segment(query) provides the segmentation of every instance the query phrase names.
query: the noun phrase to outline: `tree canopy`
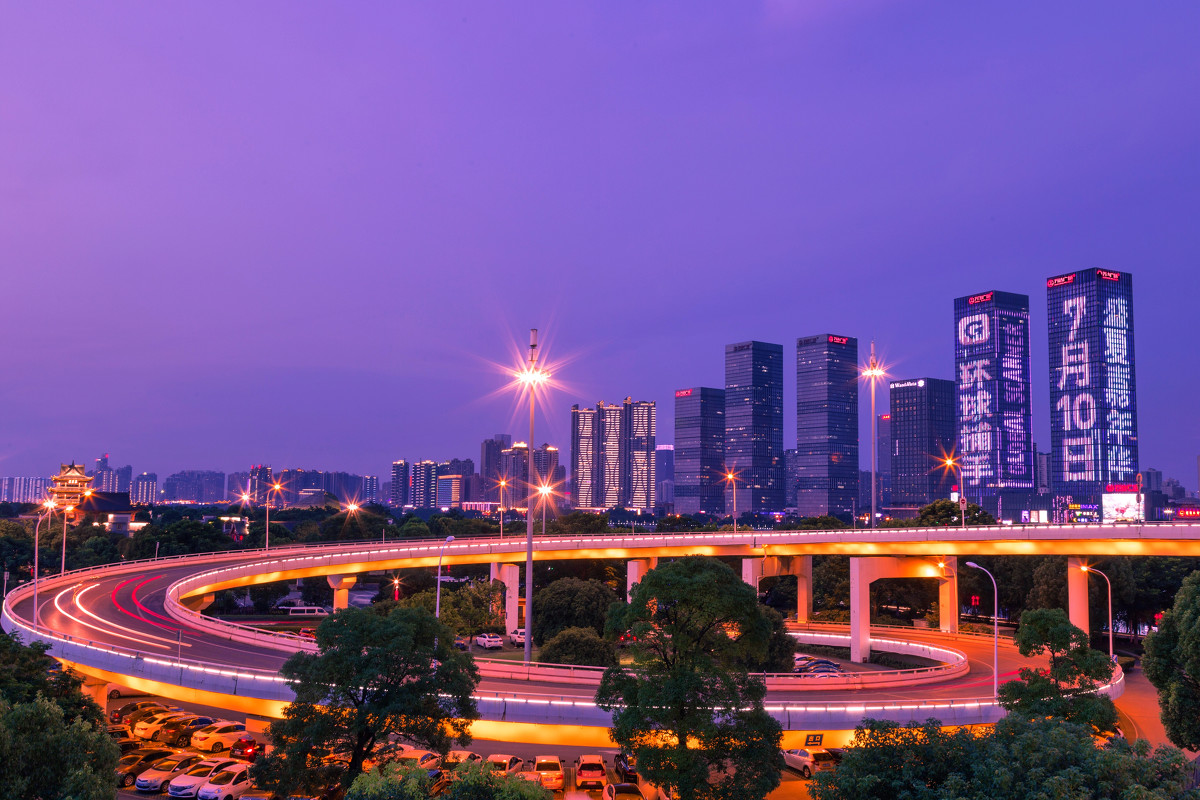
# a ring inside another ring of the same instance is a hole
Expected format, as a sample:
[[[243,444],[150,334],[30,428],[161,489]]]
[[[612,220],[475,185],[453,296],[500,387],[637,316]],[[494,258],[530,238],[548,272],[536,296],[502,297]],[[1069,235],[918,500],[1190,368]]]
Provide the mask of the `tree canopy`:
[[[568,628],[589,627],[601,636],[605,630],[605,622],[610,606],[618,600],[616,594],[600,581],[563,578],[552,582],[534,595],[532,639],[539,647],[562,631]]]
[[[597,635],[592,628],[572,627],[560,631],[542,647],[538,659],[540,663],[601,667],[610,667],[618,662],[613,644]]]
[[[1162,720],[1169,739],[1178,746],[1192,750],[1200,749],[1200,623],[1200,572],[1194,572],[1184,580],[1171,609],[1163,613],[1156,632],[1150,634],[1145,641],[1145,654],[1142,664],[1146,676],[1157,690]]]
[[[749,670],[759,670],[771,657],[775,623],[757,601],[756,592],[720,560],[691,555],[649,571],[636,588],[629,604],[615,606],[609,620],[609,633],[632,632],[636,640],[627,647],[633,662],[628,666],[607,669],[596,695],[597,704],[613,713],[613,740],[636,754],[641,775],[685,800],[760,799],[779,785],[782,762],[779,747],[782,726],[764,710],[765,684]],[[709,779],[734,772],[737,779]]]

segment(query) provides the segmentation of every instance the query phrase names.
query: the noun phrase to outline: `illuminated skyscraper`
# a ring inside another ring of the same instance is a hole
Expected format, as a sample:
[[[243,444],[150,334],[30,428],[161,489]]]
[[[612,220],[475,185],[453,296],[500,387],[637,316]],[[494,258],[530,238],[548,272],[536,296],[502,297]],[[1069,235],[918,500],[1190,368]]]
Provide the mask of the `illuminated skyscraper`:
[[[154,505],[158,499],[158,486],[156,473],[144,472],[133,479],[130,494],[130,503],[144,505]]]
[[[706,387],[694,387],[675,391],[675,453],[674,457],[675,511],[680,514],[706,514],[721,515],[725,513],[725,489],[723,482],[725,459],[725,393],[722,389]]]
[[[412,464],[412,477],[410,495],[410,504],[415,508],[432,508],[437,507],[437,463],[431,460],[423,460]]]
[[[1089,269],[1054,277],[1047,280],[1050,374],[1051,430],[1051,488],[1062,503],[1061,511],[1089,512],[1100,503],[1101,497],[1111,486],[1121,487],[1111,491],[1121,492],[1136,484],[1139,457],[1138,445],[1132,285],[1131,274],[1101,269]],[[1059,518],[1091,518],[1090,513],[1059,514]]]
[[[390,505],[395,508],[402,508],[410,503],[410,464],[405,460],[401,459],[392,463],[390,488],[391,490]]]
[[[496,434],[492,438],[482,441],[481,450],[480,472],[485,500],[498,503],[500,491],[499,482],[502,476],[500,469],[500,455],[502,451],[512,446],[512,437],[507,434]],[[511,477],[505,475],[506,480]],[[506,497],[508,493],[506,488]]]
[[[739,515],[746,512],[775,512],[784,509],[783,386],[783,345],[752,341],[725,345],[725,466],[737,473],[737,510]],[[725,508],[731,514],[734,505],[731,487],[726,487]]]
[[[629,396],[624,400],[622,426],[625,439],[621,506],[653,512],[655,508],[656,496],[657,468],[655,455],[656,445],[656,403],[652,401],[634,401]]]
[[[575,485],[574,506],[581,508],[605,508],[622,507],[654,510],[655,486],[656,407],[653,401],[635,401],[627,397],[622,405],[599,402],[594,410],[572,406],[572,472]]]
[[[578,508],[597,508],[599,491],[596,485],[597,467],[597,433],[599,426],[597,409],[583,408],[573,404],[571,423],[572,438],[571,471],[574,493],[572,500],[574,506]]]
[[[797,513],[803,517],[833,515],[848,521],[856,506],[859,494],[858,383],[858,365],[857,338],[828,334],[822,334],[797,339],[797,452],[796,459],[797,493],[796,503]]]
[[[953,452],[955,445],[955,386],[954,381],[930,378],[890,381],[890,417],[889,421],[891,502],[896,506],[920,507],[940,498],[950,498],[951,485],[957,484],[957,474],[940,466],[938,460]]]
[[[956,354],[955,371],[957,454],[965,496],[994,513],[1005,494],[1026,496],[1035,491],[1030,376],[1029,300],[1027,295],[990,291],[958,298],[954,301]]]

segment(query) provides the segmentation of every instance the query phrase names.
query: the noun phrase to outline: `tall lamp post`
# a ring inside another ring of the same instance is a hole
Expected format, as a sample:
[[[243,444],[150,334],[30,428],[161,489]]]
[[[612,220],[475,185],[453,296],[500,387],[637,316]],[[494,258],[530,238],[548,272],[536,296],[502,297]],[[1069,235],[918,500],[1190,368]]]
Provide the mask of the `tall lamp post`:
[[[965,528],[965,522],[966,508],[965,503],[961,502],[965,500],[965,488],[962,481],[961,465],[952,457],[948,456],[943,459],[944,466],[952,471],[953,475],[956,471],[958,475],[958,484],[960,492],[960,511],[961,527]]]
[[[871,513],[870,528],[876,527],[877,513],[877,458],[876,435],[877,422],[876,413],[876,389],[878,380],[885,376],[885,371],[875,355],[875,342],[871,340],[869,360],[866,368],[861,373],[863,377],[867,379],[870,385],[871,419],[870,425],[871,435]]]
[[[737,491],[736,474],[732,468],[728,468],[724,478],[731,486],[732,505],[733,533],[736,534],[737,530],[737,500],[736,493]]]
[[[499,531],[500,539],[503,539],[504,504],[504,492],[508,482],[506,478],[501,478],[498,485],[500,490],[499,495],[500,500],[499,507]]]
[[[542,508],[542,535],[545,536],[546,516],[546,510],[552,491],[552,487],[547,484],[543,483],[538,486],[539,502]]]
[[[440,603],[441,575],[442,561],[446,545],[454,541],[455,537],[452,535],[446,537],[439,551],[439,558],[437,570],[437,585],[435,595],[435,617],[440,619]]]
[[[968,561],[966,566],[984,571],[992,581],[994,589],[993,624],[994,645],[993,656],[993,674],[994,696],[998,702],[998,587],[994,575],[988,570],[973,562]]]
[[[1112,595],[1111,582],[1105,573],[1092,567],[1086,565],[1082,565],[1081,570],[1086,573],[1092,573],[1097,574],[1105,579],[1107,586],[1109,645],[1109,655],[1110,661],[1114,661],[1114,644],[1112,606]]]
[[[35,528],[34,558],[33,573],[33,591],[34,609],[33,614],[35,631],[38,627],[39,617],[38,594],[39,550],[39,540],[40,526],[43,521],[49,518],[56,506],[56,501],[52,500],[46,500],[43,504],[46,510],[45,515],[39,515]]]
[[[74,511],[74,506],[68,506],[64,507],[63,517],[62,540],[62,552],[60,572],[65,574],[66,570],[65,566],[66,550],[67,522],[68,515]]]
[[[533,451],[534,433],[535,398],[537,387],[550,379],[550,372],[537,368],[537,329],[531,329],[528,367],[516,375],[518,381],[528,387],[529,397],[530,430],[527,466],[526,559],[525,578],[525,622],[524,663],[529,664],[532,659],[531,645],[533,585],[533,524],[534,494],[538,483],[535,479],[534,455]]]

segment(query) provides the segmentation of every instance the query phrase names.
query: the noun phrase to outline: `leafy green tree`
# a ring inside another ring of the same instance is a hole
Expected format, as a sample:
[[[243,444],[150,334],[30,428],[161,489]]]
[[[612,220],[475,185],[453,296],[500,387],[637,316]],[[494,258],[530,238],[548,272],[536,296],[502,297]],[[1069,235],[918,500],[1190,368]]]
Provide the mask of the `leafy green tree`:
[[[589,627],[599,635],[604,633],[607,614],[610,606],[617,601],[617,595],[600,581],[585,581],[574,578],[563,578],[553,582],[535,594],[533,606],[533,640],[539,647],[565,629],[579,627]]]
[[[1145,654],[1142,663],[1146,676],[1157,690],[1162,721],[1169,739],[1177,746],[1192,750],[1200,749],[1200,674],[1200,572],[1194,572],[1184,580],[1171,609],[1163,613],[1157,629],[1145,639]]]
[[[779,785],[782,760],[779,750],[782,728],[764,709],[765,684],[749,673],[746,664],[764,664],[770,656],[773,624],[750,587],[721,560],[692,555],[649,571],[635,589],[630,604],[615,606],[609,620],[609,632],[631,631],[637,640],[628,647],[633,662],[628,668],[612,667],[605,672],[596,695],[597,704],[613,713],[613,740],[636,754],[640,772],[652,782],[686,800],[762,798]],[[714,774],[725,775],[732,771],[737,779],[709,781]]]
[[[358,775],[350,786],[346,793],[346,800],[425,800],[431,796],[433,781],[426,768],[404,766],[394,763],[388,763],[378,769]]]
[[[98,724],[80,717],[70,718],[59,704],[38,693],[32,701],[13,704],[0,698],[0,786],[4,787],[4,798],[11,800],[43,800],[49,798],[71,798],[75,800],[111,800],[115,795],[114,773],[119,755],[117,745]]]
[[[884,521],[880,527],[906,528],[911,527],[944,527],[962,524],[962,515],[957,503],[947,499],[940,499],[921,508],[918,518],[909,520],[897,519]],[[975,503],[968,503],[966,514],[966,522],[967,526],[978,525],[996,525],[995,518]]]
[[[261,584],[249,587],[249,595],[255,613],[261,615],[270,613],[276,603],[289,594],[290,589],[286,582],[275,582],[273,583]]]
[[[299,788],[312,790],[325,779],[321,758],[338,749],[349,754],[349,765],[340,778],[346,787],[362,772],[363,762],[392,733],[443,754],[455,743],[469,744],[469,724],[479,716],[472,695],[479,677],[471,657],[452,648],[453,633],[425,609],[392,607],[382,614],[379,609],[347,609],[330,616],[316,630],[317,653],[296,652],[280,669],[297,697],[285,710],[283,719],[271,723],[270,734],[276,750],[255,764],[252,774],[259,783],[285,796]]]
[[[1023,613],[1015,642],[1024,657],[1047,656],[1049,664],[1046,669],[1023,667],[1019,670],[1019,679],[1000,686],[1000,704],[1012,714],[1029,719],[1052,717],[1083,725],[1090,725],[1103,732],[1116,731],[1117,715],[1112,699],[1096,693],[1097,688],[1112,678],[1114,666],[1106,654],[1091,648],[1087,634],[1070,623],[1066,613],[1061,608],[1029,610]]]
[[[321,576],[311,576],[303,579],[301,586],[301,600],[304,605],[309,606],[331,607],[334,599],[334,591],[325,577]]]
[[[1132,745],[1120,739],[1098,749],[1089,728],[1052,719],[1032,720],[1010,717],[999,722],[991,732],[974,732],[965,728],[945,729],[937,719],[905,727],[889,721],[865,720],[856,731],[854,740],[835,772],[818,772],[810,788],[813,800],[1075,800],[1106,800],[1113,797],[1146,800],[1196,800],[1200,792],[1187,789],[1188,777],[1182,752],[1170,747],[1151,748],[1144,739]]]
[[[601,667],[610,667],[617,663],[616,652],[612,643],[600,637],[592,628],[572,627],[560,631],[542,647],[538,659],[540,663]]]
[[[93,701],[81,692],[82,680],[72,672],[56,669],[58,663],[46,653],[49,646],[38,641],[29,646],[23,645],[17,635],[0,632],[0,698],[12,706],[31,703],[39,696],[47,698],[61,709],[67,722],[79,719],[86,723],[98,725],[105,723],[104,711]]]
[[[557,535],[572,535],[601,534],[609,532],[609,522],[608,513],[600,514],[585,512],[574,512],[559,517],[548,522],[547,533]]]
[[[814,556],[813,567],[813,600],[814,608],[820,610],[830,610],[844,608],[848,611],[850,595],[849,559],[846,555]]]
[[[339,512],[319,524],[319,539],[323,541],[371,540],[382,540],[383,531],[387,526],[386,517],[370,512],[365,509],[360,509],[354,512]]]
[[[503,625],[503,616],[504,584],[499,581],[472,581],[453,589],[444,586],[441,597],[441,621],[458,635],[473,635],[485,629]],[[436,590],[427,589],[400,601],[403,606],[424,608],[432,614],[436,608]],[[390,586],[386,585],[380,588],[387,602],[391,600]]]
[[[454,777],[446,793],[441,796],[449,800],[551,800],[554,796],[550,791],[539,784],[524,779],[513,774],[497,772],[484,765],[465,762],[456,767]]]

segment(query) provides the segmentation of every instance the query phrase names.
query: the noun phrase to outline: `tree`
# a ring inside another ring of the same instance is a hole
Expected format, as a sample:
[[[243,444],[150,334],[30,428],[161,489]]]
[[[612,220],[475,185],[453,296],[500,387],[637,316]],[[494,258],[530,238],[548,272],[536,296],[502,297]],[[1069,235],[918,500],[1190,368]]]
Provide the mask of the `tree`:
[[[40,695],[59,707],[67,721],[81,720],[86,723],[98,725],[105,723],[104,711],[93,701],[81,692],[82,680],[73,672],[57,669],[58,663],[45,653],[50,647],[40,641],[25,647],[17,635],[0,632],[0,699],[13,706],[31,703]]]
[[[455,589],[443,588],[441,599],[441,622],[459,635],[474,635],[486,628],[499,626],[503,628],[503,617],[501,611],[504,599],[504,584],[499,581],[478,580],[469,582]],[[436,590],[428,589],[401,600],[401,604],[408,607],[422,607],[433,613],[436,609]],[[392,598],[391,587],[385,584],[381,589],[387,602]]]
[[[1090,648],[1088,635],[1072,624],[1062,608],[1029,610],[1023,613],[1015,641],[1020,652],[1025,657],[1048,655],[1049,665],[1046,669],[1023,667],[1019,670],[1020,679],[1003,684],[1000,688],[1000,704],[1011,713],[1029,719],[1052,717],[1079,724],[1090,725],[1103,732],[1116,731],[1117,713],[1111,698],[1097,694],[1097,688],[1112,679],[1114,666],[1104,653]]]
[[[340,778],[346,787],[361,773],[364,761],[391,733],[443,754],[455,743],[466,744],[470,742],[469,724],[478,714],[472,695],[479,675],[470,656],[452,647],[453,633],[425,609],[392,606],[385,614],[375,609],[346,609],[325,619],[316,630],[317,653],[296,652],[280,669],[297,697],[285,710],[283,719],[271,723],[269,734],[277,747],[271,755],[255,764],[252,772],[259,783],[285,796],[298,788],[314,789],[330,777],[322,774],[322,758],[336,749],[348,752],[349,765]]]
[[[1200,716],[1196,713],[1200,705],[1200,591],[1200,572],[1194,572],[1184,580],[1171,609],[1164,612],[1156,632],[1151,633],[1145,641],[1145,653],[1142,664],[1146,676],[1158,691],[1161,717],[1169,739],[1177,746],[1192,750],[1200,749]]]
[[[1055,798],[1059,800],[1099,800],[1103,798],[1138,798],[1142,800],[1195,800],[1200,792],[1187,789],[1188,777],[1182,752],[1165,746],[1152,751],[1145,739],[1132,745],[1118,738],[1102,748],[1096,747],[1089,728],[1052,719],[1028,720],[1008,716],[990,731],[974,732],[967,728],[945,729],[937,719],[904,727],[892,721],[864,720],[836,772],[818,772],[810,790],[814,800],[1024,800],[1031,798]]]
[[[921,508],[918,518],[914,520],[895,519],[882,522],[881,527],[905,528],[910,527],[936,527],[957,526],[962,524],[962,517],[958,504],[948,499],[940,499]],[[966,514],[966,522],[967,526],[978,525],[996,525],[995,518],[975,503],[968,503]]]
[[[111,800],[115,795],[113,777],[119,755],[118,746],[97,723],[80,717],[68,718],[61,706],[39,693],[31,701],[12,704],[0,698],[0,786],[4,787],[4,798],[11,800],[42,800],[46,798],[71,798],[75,800]]]
[[[638,585],[629,604],[615,606],[609,620],[610,633],[631,631],[636,639],[628,648],[633,660],[629,667],[611,667],[605,672],[596,695],[597,704],[613,713],[613,740],[633,752],[645,778],[686,800],[762,798],[779,785],[782,760],[779,751],[781,725],[764,710],[765,684],[749,672],[747,664],[760,666],[770,658],[773,623],[757,601],[756,592],[720,560],[701,556],[689,556],[649,571]],[[737,779],[709,781],[713,775],[726,775],[735,771]]]
[[[433,783],[429,770],[415,766],[410,767],[388,762],[379,769],[362,773],[355,778],[346,793],[346,800],[425,800],[430,797]]]
[[[542,663],[600,667],[611,667],[617,663],[616,652],[612,643],[600,637],[593,628],[573,627],[560,631],[542,647],[538,660]]]
[[[539,647],[565,629],[577,627],[590,627],[600,636],[605,632],[605,622],[609,608],[617,599],[616,594],[601,582],[593,580],[587,581],[571,578],[564,578],[552,582],[534,595],[532,639]]]

